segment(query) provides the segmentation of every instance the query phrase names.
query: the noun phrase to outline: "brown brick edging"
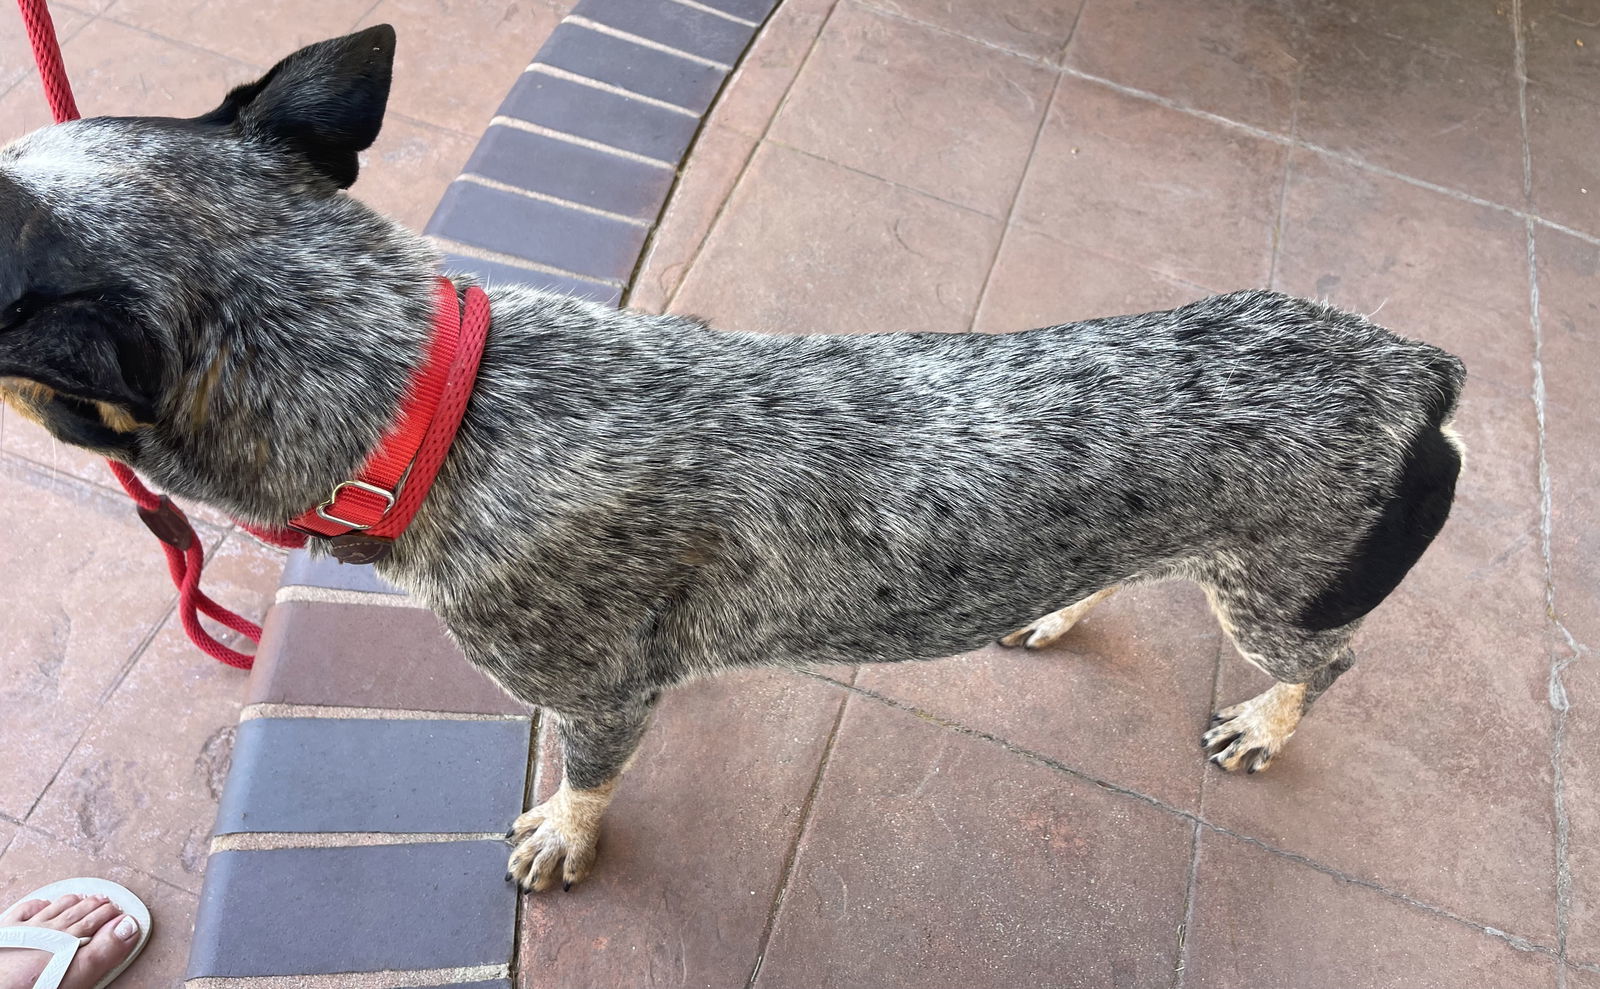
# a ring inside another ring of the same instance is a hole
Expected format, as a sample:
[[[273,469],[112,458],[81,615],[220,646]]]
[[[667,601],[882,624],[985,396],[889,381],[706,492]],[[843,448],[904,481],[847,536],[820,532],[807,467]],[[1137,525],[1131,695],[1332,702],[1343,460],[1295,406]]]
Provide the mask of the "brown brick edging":
[[[192,945],[186,984],[197,989],[272,989],[284,985],[398,989],[417,985],[510,989],[517,897],[503,877],[506,848],[498,837],[525,804],[536,717],[467,663],[431,614],[363,568],[293,554],[264,633],[215,830]],[[705,115],[777,0],[582,0],[551,36],[508,95],[460,177],[450,186],[425,231],[445,255],[445,270],[618,303],[631,279]]]

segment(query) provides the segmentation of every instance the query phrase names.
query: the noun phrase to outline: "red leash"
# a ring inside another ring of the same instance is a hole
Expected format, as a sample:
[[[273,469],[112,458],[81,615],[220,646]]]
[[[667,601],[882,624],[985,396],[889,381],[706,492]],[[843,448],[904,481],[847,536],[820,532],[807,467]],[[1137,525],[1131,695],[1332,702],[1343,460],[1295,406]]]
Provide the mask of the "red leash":
[[[291,521],[286,529],[267,529],[240,522],[240,526],[263,541],[287,548],[300,548],[311,534],[328,540],[333,554],[345,562],[364,563],[383,557],[422,504],[454,438],[472,391],[490,320],[489,302],[479,287],[467,289],[464,316],[453,285],[441,277],[433,338],[423,365],[402,402],[399,420],[355,478],[337,485],[328,500]],[[199,621],[198,612],[259,643],[261,627],[218,605],[198,587],[205,559],[201,542],[188,518],[167,496],[154,494],[125,464],[108,460],[111,471],[136,504],[141,521],[161,540],[179,597],[178,611],[189,640],[210,656],[235,668],[250,669],[254,657],[221,644]],[[45,0],[18,0],[56,124],[79,118]]]

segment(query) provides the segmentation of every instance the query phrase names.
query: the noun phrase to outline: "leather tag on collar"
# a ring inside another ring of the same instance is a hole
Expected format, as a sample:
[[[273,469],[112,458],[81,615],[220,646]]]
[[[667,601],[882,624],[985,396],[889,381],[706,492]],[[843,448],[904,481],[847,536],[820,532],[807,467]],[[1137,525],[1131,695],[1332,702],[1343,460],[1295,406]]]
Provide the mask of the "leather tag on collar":
[[[342,563],[358,565],[372,564],[388,557],[392,550],[393,540],[385,537],[368,535],[362,532],[350,532],[327,539],[329,552]]]

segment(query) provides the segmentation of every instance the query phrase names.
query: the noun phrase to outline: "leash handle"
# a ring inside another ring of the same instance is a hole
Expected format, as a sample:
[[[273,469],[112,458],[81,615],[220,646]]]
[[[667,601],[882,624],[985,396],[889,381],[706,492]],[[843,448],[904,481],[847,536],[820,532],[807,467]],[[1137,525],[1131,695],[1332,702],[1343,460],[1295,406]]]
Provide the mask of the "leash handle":
[[[56,123],[74,120],[80,117],[64,67],[54,26],[45,0],[18,0],[34,56],[39,69],[48,102]]]
[[[108,460],[113,474],[136,505],[141,519],[160,541],[165,552],[170,575],[179,595],[178,609],[182,625],[191,642],[212,658],[236,668],[248,670],[253,666],[253,656],[228,647],[211,635],[200,622],[197,614],[202,613],[258,644],[262,632],[258,625],[220,606],[200,589],[199,583],[204,564],[204,549],[194,529],[180,509],[165,496],[150,491],[126,465]]]

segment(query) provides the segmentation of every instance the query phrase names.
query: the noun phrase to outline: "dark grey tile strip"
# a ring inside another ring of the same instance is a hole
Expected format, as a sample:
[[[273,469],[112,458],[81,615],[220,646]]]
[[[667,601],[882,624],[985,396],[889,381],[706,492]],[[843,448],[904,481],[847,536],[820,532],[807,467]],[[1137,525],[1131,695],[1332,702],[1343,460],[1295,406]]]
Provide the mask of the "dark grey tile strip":
[[[506,964],[513,951],[515,892],[504,880],[506,845],[487,841],[344,848],[222,852],[211,856],[198,910],[188,977],[286,976],[444,969]]]
[[[349,973],[321,975],[215,977],[192,978],[183,983],[186,989],[477,989],[483,987],[510,989],[509,965],[494,965],[456,967],[446,969]]]
[[[427,233],[568,271],[578,276],[603,281],[623,281],[631,274],[647,233],[647,228],[529,198],[477,184],[457,181],[448,189],[427,228]]]
[[[779,0],[694,0],[695,5],[709,7],[736,17],[759,24],[776,8]]]
[[[674,177],[674,170],[511,127],[490,126],[466,165],[464,172],[646,222],[655,219]]]
[[[521,75],[501,105],[498,114],[664,162],[677,162],[692,140],[699,125],[695,117],[542,72],[526,72]]]
[[[219,804],[215,833],[288,832],[501,833],[521,810],[530,739],[529,723],[521,720],[391,720],[385,719],[255,718],[239,725],[229,778]]]
[[[755,32],[755,25],[740,23],[691,6],[659,0],[580,0],[571,14],[719,63],[731,64],[739,58]]]
[[[615,306],[620,302],[622,290],[620,286],[581,279],[454,253],[445,253],[442,269],[447,273],[460,273],[474,275],[488,288],[500,285],[521,285]]]
[[[563,23],[552,34],[535,59],[535,63],[553,66],[575,74],[680,107],[697,115],[706,112],[727,74],[722,70],[571,23]]]

